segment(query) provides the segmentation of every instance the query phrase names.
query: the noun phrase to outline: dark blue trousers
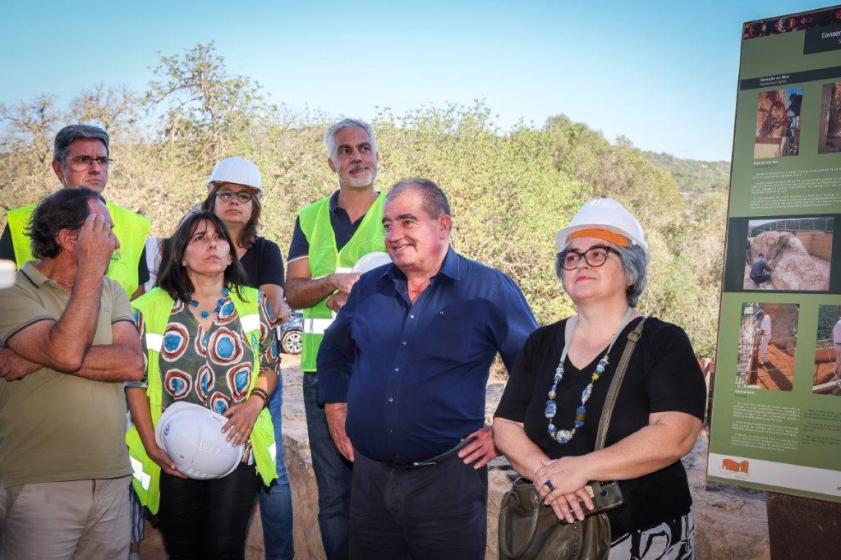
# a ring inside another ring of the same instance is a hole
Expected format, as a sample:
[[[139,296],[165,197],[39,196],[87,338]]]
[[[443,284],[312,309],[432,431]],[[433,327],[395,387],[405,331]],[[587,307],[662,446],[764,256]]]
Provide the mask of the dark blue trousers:
[[[323,405],[319,405],[317,373],[303,373],[303,394],[312,462],[318,488],[318,500],[319,508],[318,519],[322,542],[328,560],[346,560],[348,556],[348,521],[350,501],[352,464],[339,453],[330,436]]]
[[[356,451],[353,473],[350,513],[350,557],[354,560],[388,559],[481,560],[485,557],[488,480],[486,467],[477,470],[466,464],[454,454],[437,465],[408,469],[373,460]]]

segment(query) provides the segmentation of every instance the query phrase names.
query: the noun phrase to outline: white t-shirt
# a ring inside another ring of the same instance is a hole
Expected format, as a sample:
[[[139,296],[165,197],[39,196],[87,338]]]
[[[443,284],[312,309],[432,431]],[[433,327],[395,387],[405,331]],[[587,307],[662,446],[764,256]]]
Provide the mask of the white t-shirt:
[[[763,317],[761,322],[760,327],[763,331],[763,337],[770,337],[771,333],[771,321],[770,316],[766,313]]]
[[[841,318],[839,318],[832,330],[833,343],[837,345],[841,345]]]
[[[145,292],[148,292],[155,287],[160,262],[159,245],[160,239],[149,236],[146,240],[145,248],[146,252],[146,260],[149,273],[149,279],[144,285]]]

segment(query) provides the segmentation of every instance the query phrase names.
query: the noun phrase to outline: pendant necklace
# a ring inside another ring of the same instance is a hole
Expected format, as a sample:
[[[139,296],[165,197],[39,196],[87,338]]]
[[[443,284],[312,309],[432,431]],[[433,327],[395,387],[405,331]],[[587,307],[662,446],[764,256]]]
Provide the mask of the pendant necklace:
[[[222,293],[222,297],[217,300],[217,303],[213,311],[216,314],[218,314],[224,304],[230,293],[228,288],[223,288]],[[208,319],[211,313],[207,310],[202,310],[198,313],[202,319]],[[191,298],[190,301],[190,305],[195,308],[198,308],[199,302]]]
[[[599,360],[588,384],[581,393],[581,404],[577,407],[574,424],[571,430],[559,430],[555,425],[553,420],[557,412],[557,405],[555,401],[557,394],[557,387],[563,378],[565,362],[574,331],[577,325],[578,315],[568,318],[565,328],[565,343],[559,363],[556,369],[545,406],[544,414],[548,421],[547,432],[552,439],[563,445],[569,442],[574,436],[578,428],[583,426],[586,415],[586,404],[592,393],[593,384],[601,377],[609,363],[609,354],[619,334],[629,322],[634,309],[629,307],[614,333],[611,341],[603,357]]]

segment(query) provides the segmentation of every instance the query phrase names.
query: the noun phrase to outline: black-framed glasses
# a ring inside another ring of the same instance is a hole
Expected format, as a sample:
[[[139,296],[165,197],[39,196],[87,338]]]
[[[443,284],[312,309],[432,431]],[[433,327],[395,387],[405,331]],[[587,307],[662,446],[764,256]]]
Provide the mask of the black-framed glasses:
[[[105,156],[93,157],[86,155],[80,155],[68,159],[72,169],[79,171],[87,169],[91,164],[96,163],[102,167],[106,167],[114,161],[110,158]]]
[[[619,251],[611,247],[603,245],[594,245],[583,252],[573,249],[567,249],[558,254],[562,268],[569,270],[573,270],[577,268],[582,258],[590,267],[598,267],[604,265],[610,253],[620,255]]]
[[[251,201],[255,196],[252,192],[245,190],[236,192],[226,189],[220,189],[215,195],[224,202],[230,202],[236,196],[237,201],[243,204],[246,204]]]

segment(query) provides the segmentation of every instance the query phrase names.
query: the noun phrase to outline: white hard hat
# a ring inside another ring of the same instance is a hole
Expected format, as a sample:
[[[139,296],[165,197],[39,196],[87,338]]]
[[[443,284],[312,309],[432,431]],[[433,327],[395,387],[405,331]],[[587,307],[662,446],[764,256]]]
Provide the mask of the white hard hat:
[[[226,435],[221,432],[222,427],[229,419],[200,405],[183,402],[177,402],[166,408],[156,427],[155,437],[159,447],[163,448],[176,465],[177,469],[192,479],[206,480],[224,477],[236,469],[242,458],[243,446],[235,446],[226,441]]]
[[[576,231],[584,229],[605,229],[623,236],[629,240],[631,244],[639,245],[648,253],[648,248],[643,230],[639,222],[627,209],[614,199],[608,198],[599,198],[586,202],[571,221],[569,226],[559,231],[556,235],[556,242],[559,253],[565,248],[569,235]]]
[[[208,181],[207,186],[210,187],[212,183],[221,182],[234,183],[247,186],[263,192],[261,175],[256,165],[251,161],[241,157],[233,156],[224,159],[218,162],[215,166]]]
[[[378,251],[366,254],[359,259],[352,268],[352,272],[357,272],[364,273],[378,267],[392,262],[390,256],[385,252]]]

